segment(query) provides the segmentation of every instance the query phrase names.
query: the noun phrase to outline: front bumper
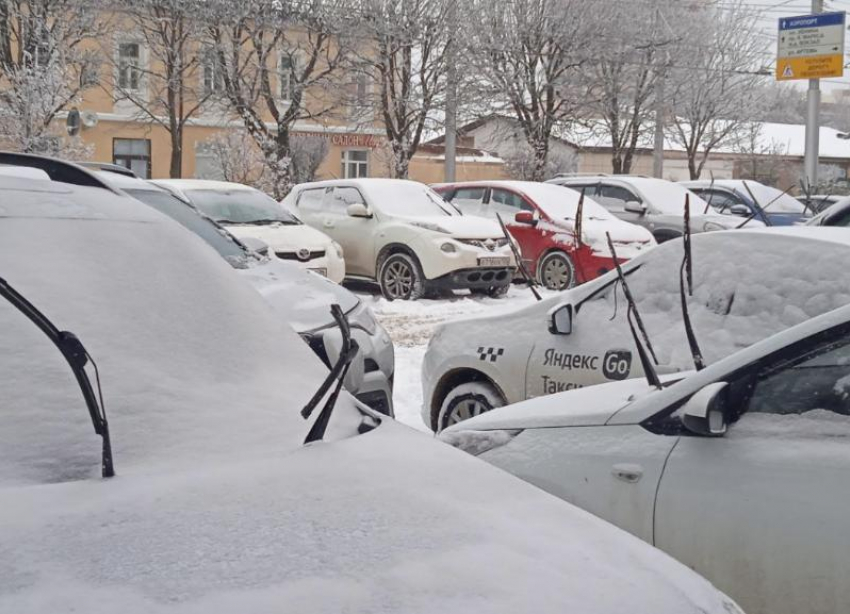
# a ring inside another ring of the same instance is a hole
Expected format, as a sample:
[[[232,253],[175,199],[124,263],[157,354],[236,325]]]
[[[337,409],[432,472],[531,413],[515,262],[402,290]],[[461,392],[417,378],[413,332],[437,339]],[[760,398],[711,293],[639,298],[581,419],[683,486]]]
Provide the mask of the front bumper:
[[[428,280],[425,285],[429,288],[440,289],[485,289],[506,286],[511,283],[516,269],[512,267],[476,267],[456,270],[437,278]]]
[[[344,259],[339,258],[331,245],[324,248],[310,250],[309,255],[305,261],[299,257],[297,253],[290,248],[282,248],[274,249],[274,255],[280,259],[295,263],[306,269],[311,270],[328,278],[336,283],[341,283],[345,275],[345,266]]]

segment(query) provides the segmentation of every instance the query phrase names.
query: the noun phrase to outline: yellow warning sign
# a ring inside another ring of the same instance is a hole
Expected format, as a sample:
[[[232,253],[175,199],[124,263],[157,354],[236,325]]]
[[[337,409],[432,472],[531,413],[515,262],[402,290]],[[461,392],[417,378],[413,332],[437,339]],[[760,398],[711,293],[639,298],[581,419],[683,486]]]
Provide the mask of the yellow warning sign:
[[[778,58],[776,66],[776,79],[780,81],[785,80],[826,78],[843,76],[843,54],[841,55],[829,55],[791,58]]]

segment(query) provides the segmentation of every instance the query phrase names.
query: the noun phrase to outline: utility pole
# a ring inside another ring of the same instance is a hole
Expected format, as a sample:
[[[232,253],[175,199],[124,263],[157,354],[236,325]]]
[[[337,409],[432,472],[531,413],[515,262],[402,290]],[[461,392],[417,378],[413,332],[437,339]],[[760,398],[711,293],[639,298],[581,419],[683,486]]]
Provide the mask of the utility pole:
[[[457,71],[456,64],[457,60],[456,47],[457,25],[457,0],[449,0],[450,4],[448,17],[449,17],[450,36],[446,50],[447,71],[446,88],[444,154],[444,182],[456,182],[456,157],[457,117]]]
[[[666,73],[666,67],[662,65],[656,77],[655,92],[655,125],[654,138],[653,161],[653,177],[659,178],[663,178],[664,134],[665,129],[664,122],[664,89]]]
[[[807,94],[807,109],[805,135],[805,149],[804,168],[806,187],[807,191],[817,190],[817,181],[819,150],[819,116],[820,96],[819,79],[810,79]],[[817,14],[823,12],[823,0],[812,0],[812,13]]]

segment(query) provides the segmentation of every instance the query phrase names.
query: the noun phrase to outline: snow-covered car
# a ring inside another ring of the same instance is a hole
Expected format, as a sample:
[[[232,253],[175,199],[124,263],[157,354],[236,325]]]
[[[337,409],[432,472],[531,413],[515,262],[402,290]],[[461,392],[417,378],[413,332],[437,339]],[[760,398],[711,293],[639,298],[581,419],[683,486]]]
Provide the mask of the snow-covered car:
[[[807,221],[805,225],[814,226],[827,226],[850,227],[850,197],[843,197]]]
[[[683,236],[685,198],[687,194],[690,205],[690,229],[693,234],[712,231],[734,229],[742,223],[742,218],[732,215],[722,215],[712,211],[706,212],[708,205],[703,199],[679,184],[661,179],[626,175],[613,175],[556,177],[548,182],[574,189],[593,199],[620,219],[643,226],[651,232],[659,243]],[[752,220],[746,224],[751,228],[763,226],[763,222]]]
[[[628,308],[615,270],[604,276],[517,311],[447,323],[437,328],[424,357],[422,371],[423,399],[422,418],[434,431],[496,407],[534,397],[576,388],[641,376],[644,372],[636,356],[628,322]],[[706,359],[712,362],[797,323],[850,302],[850,236],[843,229],[788,227],[699,234],[692,237],[694,295],[688,300],[690,316]],[[622,266],[651,339],[661,372],[688,370],[693,366],[681,316],[680,273],[683,256],[683,241],[666,242]],[[558,329],[556,318],[571,315],[571,330]]]
[[[335,383],[327,368],[214,251],[172,220],[120,192],[48,181],[0,177],[0,391],[0,611],[20,613],[88,612],[92,613],[301,612],[550,612],[689,614],[740,614],[734,603],[686,567],[616,528],[502,472],[364,407],[343,391],[305,421],[299,412],[319,390]]]
[[[667,552],[712,581],[752,614],[831,614],[850,611],[850,534],[847,530],[850,499],[850,304],[781,332],[672,383],[669,379],[658,389],[642,378],[573,391],[496,410],[445,431],[442,437],[479,455],[485,460],[611,522]]]
[[[342,245],[346,255],[346,277],[355,280],[377,281],[387,299],[415,299],[440,290],[468,289],[494,296],[504,296],[512,280],[516,265],[508,239],[496,222],[482,218],[462,215],[427,186],[414,181],[386,179],[325,180],[296,186],[283,202],[308,224],[325,232]]]
[[[807,209],[817,213],[821,212],[828,208],[832,205],[847,197],[839,194],[818,194],[809,196],[803,195],[796,197],[798,201],[805,205]]]
[[[606,233],[610,235],[617,251],[619,261],[624,262],[656,244],[652,234],[644,228],[622,221],[587,196],[582,204],[581,241],[577,238],[577,213],[580,196],[579,192],[544,183],[521,181],[478,181],[433,185],[434,190],[466,214],[497,219],[501,217],[510,233],[519,245],[524,264],[529,274],[537,279],[541,285],[553,290],[562,290],[595,278],[613,268],[613,261],[606,240]]]
[[[804,223],[811,217],[811,213],[801,201],[776,188],[751,180],[701,180],[680,182],[681,185],[702,197],[719,214],[730,214],[745,217],[751,217],[769,226],[783,226]]]
[[[339,304],[351,324],[353,337],[359,345],[356,368],[351,370],[345,380],[346,388],[361,401],[384,414],[393,415],[392,391],[395,365],[393,344],[387,332],[376,320],[370,308],[349,290],[291,262],[281,260],[273,255],[262,255],[249,249],[226,230],[188,203],[180,200],[172,193],[141,179],[118,175],[110,171],[95,171],[95,175],[111,186],[119,189],[177,221],[208,243],[259,291],[283,321],[293,327],[328,367],[334,361],[339,349],[339,332],[329,310],[331,303]]]
[[[341,282],[345,276],[346,264],[341,246],[325,234],[305,224],[289,211],[265,194],[249,186],[230,182],[206,180],[169,179],[152,181],[189,202],[240,239],[254,238],[264,242],[279,259],[292,261],[337,283]]]

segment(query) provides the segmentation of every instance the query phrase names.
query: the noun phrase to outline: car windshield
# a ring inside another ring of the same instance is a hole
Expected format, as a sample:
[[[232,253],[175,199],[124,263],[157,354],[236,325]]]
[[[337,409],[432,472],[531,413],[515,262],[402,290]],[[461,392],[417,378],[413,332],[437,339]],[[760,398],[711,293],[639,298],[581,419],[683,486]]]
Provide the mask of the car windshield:
[[[762,208],[766,208],[766,213],[790,213],[803,215],[806,211],[805,206],[792,196],[773,187],[767,186],[757,182],[746,181],[746,184]],[[742,185],[740,189],[744,194],[747,194],[747,188]]]
[[[289,211],[268,196],[257,190],[240,189],[226,190],[194,189],[196,190],[186,190],[186,195],[195,206],[208,216],[221,223],[244,224],[267,224],[276,222],[295,225],[301,223]]]
[[[564,219],[575,220],[577,213],[577,208],[581,191],[563,186],[542,183],[538,184],[529,182],[522,184],[521,190],[532,199],[550,217],[556,219]],[[583,216],[589,219],[608,220],[616,217],[590,198],[585,196],[583,207]]]
[[[249,252],[227,232],[186,204],[170,194],[160,190],[138,189],[124,189],[131,196],[173,219],[201,238],[232,264],[240,268],[245,266],[249,260]]]
[[[686,195],[689,195],[690,210],[694,213],[701,213],[706,210],[707,203],[699,196],[678,184],[663,180],[644,179],[635,182],[635,186],[648,201],[651,207],[665,214],[678,215],[683,215]]]
[[[376,182],[369,186],[369,192],[377,208],[381,211],[393,216],[405,217],[434,216],[447,216],[458,215],[455,209],[429,187],[413,181],[389,181],[385,182]]]

